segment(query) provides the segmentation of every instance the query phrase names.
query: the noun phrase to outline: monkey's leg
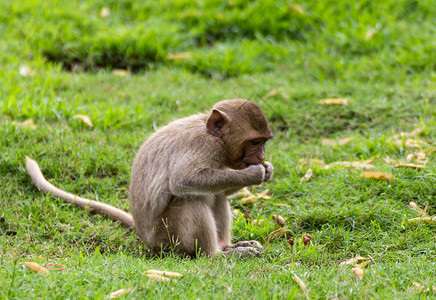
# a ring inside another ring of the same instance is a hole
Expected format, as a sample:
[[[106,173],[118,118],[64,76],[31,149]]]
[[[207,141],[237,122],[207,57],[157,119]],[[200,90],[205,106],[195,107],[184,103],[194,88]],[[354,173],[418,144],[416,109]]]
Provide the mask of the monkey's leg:
[[[218,243],[220,250],[223,250],[227,248],[231,245],[231,218],[230,205],[224,194],[216,194],[215,197],[215,202],[212,208],[215,221],[217,229]]]
[[[167,207],[161,216],[155,234],[155,245],[154,249],[165,248],[174,246],[177,251],[187,255],[194,256],[199,252],[209,255],[216,255],[218,252],[217,230],[211,207],[209,206],[208,202],[200,198],[196,199],[175,198]]]

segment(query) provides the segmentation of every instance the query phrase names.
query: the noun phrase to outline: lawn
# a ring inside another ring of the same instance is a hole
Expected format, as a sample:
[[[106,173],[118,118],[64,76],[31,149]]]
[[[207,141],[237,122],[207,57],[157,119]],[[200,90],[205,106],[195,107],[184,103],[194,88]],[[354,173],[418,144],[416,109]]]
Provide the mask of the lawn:
[[[63,1],[55,0],[0,1],[0,129],[0,264],[0,298],[76,298],[107,299],[113,291],[134,287],[124,298],[206,298],[387,299],[436,298],[436,222],[412,221],[408,219],[436,215],[436,7],[431,0],[327,1],[168,0],[164,1],[114,0]],[[172,120],[209,109],[217,101],[230,98],[248,98],[258,103],[265,113],[275,133],[275,138],[267,144],[267,159],[276,167],[273,179],[265,185],[249,188],[255,194],[268,189],[271,199],[260,199],[251,204],[242,204],[240,195],[230,199],[234,212],[233,241],[256,239],[264,245],[260,258],[184,259],[174,254],[154,258],[133,233],[107,218],[87,212],[40,192],[33,186],[25,169],[25,156],[36,160],[48,180],[64,190],[129,211],[128,190],[132,162],[141,144],[152,132]],[[36,274],[18,263],[29,261],[41,264],[56,263],[65,266],[65,270]],[[150,269],[180,272],[184,277],[165,282],[149,279],[145,273]],[[340,264],[357,255],[370,259],[360,280],[351,270],[356,266]],[[368,169],[393,175],[396,179],[380,180],[360,177]],[[280,228],[271,217],[277,214],[285,219],[286,234],[270,238],[271,232]],[[348,104],[323,105],[318,101],[331,98],[348,99]],[[93,123],[92,127],[77,119],[76,115],[87,115]],[[340,145],[327,145],[325,139],[339,140],[352,138]],[[397,166],[400,162],[424,166],[420,169]],[[301,180],[310,167],[314,176],[307,181]],[[354,167],[340,166],[343,161],[355,161]],[[299,285],[294,274],[306,284],[306,291]],[[306,245],[302,242],[305,235],[313,239]]]

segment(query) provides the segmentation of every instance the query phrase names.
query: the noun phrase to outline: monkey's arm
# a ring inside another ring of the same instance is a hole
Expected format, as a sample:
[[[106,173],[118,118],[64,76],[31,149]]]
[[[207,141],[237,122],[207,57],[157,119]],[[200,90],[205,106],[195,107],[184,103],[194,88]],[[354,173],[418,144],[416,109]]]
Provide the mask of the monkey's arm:
[[[169,179],[169,186],[170,190],[173,194],[182,196],[189,195],[208,194],[212,193],[214,194],[227,191],[240,189],[246,186],[261,184],[265,178],[265,168],[259,164],[257,165],[252,165],[242,170],[203,168],[194,169],[190,168],[177,168],[171,175]]]
[[[124,211],[109,205],[97,201],[85,199],[59,189],[47,181],[44,177],[36,161],[26,157],[26,167],[27,171],[31,178],[33,183],[42,191],[48,193],[57,198],[65,200],[65,202],[70,203],[85,209],[87,206],[98,213],[103,214],[107,216],[116,221],[119,221],[124,226],[130,229],[134,229],[134,222],[132,216]]]

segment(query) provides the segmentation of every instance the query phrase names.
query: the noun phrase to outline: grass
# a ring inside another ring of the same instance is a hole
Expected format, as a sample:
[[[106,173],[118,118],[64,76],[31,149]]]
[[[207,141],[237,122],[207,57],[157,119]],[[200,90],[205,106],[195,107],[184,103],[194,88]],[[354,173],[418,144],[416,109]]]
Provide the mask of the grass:
[[[326,162],[364,160],[376,157],[405,161],[408,154],[418,150],[395,144],[387,139],[392,135],[422,127],[421,139],[430,141],[421,148],[434,149],[436,132],[435,7],[431,1],[334,2],[306,1],[295,3],[284,1],[139,1],[48,1],[0,2],[0,28],[5,42],[0,44],[0,152],[0,264],[0,298],[103,298],[121,288],[135,287],[126,298],[306,298],[292,276],[296,274],[305,282],[311,299],[322,298],[436,298],[431,288],[435,279],[435,224],[412,224],[406,221],[419,215],[408,206],[411,200],[423,208],[427,202],[430,215],[436,215],[436,177],[435,152],[427,152],[428,162],[423,170],[396,168],[381,159],[375,162],[375,169],[393,174],[398,179],[391,182],[360,179],[361,170],[312,167],[315,175],[311,182],[298,183],[309,167],[298,163],[300,158],[318,158]],[[261,105],[275,132],[275,139],[268,144],[267,157],[276,166],[273,181],[255,190],[269,189],[272,199],[259,201],[251,205],[241,205],[238,198],[231,199],[232,206],[239,211],[233,222],[233,240],[256,239],[264,245],[261,258],[211,260],[205,257],[189,261],[173,255],[162,258],[150,257],[145,247],[135,235],[106,218],[88,213],[41,193],[32,185],[24,167],[25,155],[37,160],[47,178],[54,184],[70,192],[105,202],[129,211],[127,186],[133,158],[142,141],[156,129],[174,119],[208,109],[218,100],[239,97],[249,98]],[[372,258],[373,263],[366,267],[363,281],[351,274],[351,268],[338,265],[357,254]],[[283,216],[295,242],[293,247],[284,239],[267,240],[268,234],[279,227],[270,219],[274,213]],[[34,274],[17,263],[23,261],[64,264],[67,270],[43,275]],[[155,282],[144,277],[146,269],[160,269],[185,273],[184,278],[168,283]],[[320,98],[346,97],[352,101],[346,106],[324,106],[317,103]],[[341,138],[354,137],[350,144],[332,147],[321,144],[322,138]],[[78,114],[87,114],[95,125],[91,129],[72,117]],[[37,129],[24,128],[18,124],[30,118],[34,120]],[[167,54],[187,53],[190,58],[171,60]],[[300,240],[308,234],[313,238],[311,246],[304,246]],[[245,212],[256,221],[264,220],[262,227],[244,219]],[[412,280],[430,288],[428,292],[414,288]],[[122,68],[128,70],[128,76],[119,76],[111,71]],[[103,19],[99,14],[106,5],[111,15]],[[21,66],[27,66],[34,72],[20,75]],[[277,89],[273,97],[264,96]]]

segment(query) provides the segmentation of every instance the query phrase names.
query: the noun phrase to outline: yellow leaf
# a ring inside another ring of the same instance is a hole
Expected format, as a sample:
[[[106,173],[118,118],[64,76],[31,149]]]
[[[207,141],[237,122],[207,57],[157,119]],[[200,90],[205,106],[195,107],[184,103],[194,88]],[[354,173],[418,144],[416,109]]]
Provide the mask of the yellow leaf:
[[[246,197],[241,199],[240,202],[243,204],[248,204],[253,203],[259,200],[260,199],[270,199],[272,198],[268,195],[266,194],[270,191],[268,189],[261,192],[256,195],[252,194]]]
[[[365,35],[365,39],[366,41],[370,41],[377,32],[377,30],[373,28],[372,28],[368,30]]]
[[[167,55],[166,59],[169,60],[186,60],[194,58],[190,52],[180,52],[178,53],[172,53]]]
[[[277,214],[274,214],[272,217],[272,218],[278,225],[283,226],[284,226],[286,222],[284,218],[281,216]]]
[[[304,182],[308,181],[313,178],[313,173],[312,169],[309,168],[306,173],[300,180],[300,184]]]
[[[414,218],[410,219],[408,219],[408,222],[413,223],[436,223],[436,216],[430,217],[426,216],[428,217],[423,216],[423,217]]]
[[[430,290],[430,289],[418,283],[419,282],[411,281],[412,285],[417,288],[420,292],[429,292]],[[432,286],[432,288],[435,292],[436,290],[436,286]]]
[[[129,75],[129,71],[125,69],[116,69],[118,68],[111,70],[111,74],[121,77],[125,77]]]
[[[266,238],[266,240],[269,240],[275,237],[280,237],[285,234],[289,232],[290,230],[287,228],[280,228],[276,230],[275,230],[269,234]]]
[[[308,292],[306,285],[295,273],[293,275],[294,279],[300,287],[304,292],[305,293],[307,294]]]
[[[374,169],[374,165],[365,163],[366,162],[354,161],[344,161],[340,162],[334,162],[330,164],[325,166],[324,169],[328,169],[332,168],[336,166],[340,166],[348,168],[352,167],[353,168],[363,169],[368,170],[372,170]]]
[[[318,104],[325,105],[347,105],[349,104],[349,100],[344,98],[329,98],[327,99],[323,99],[318,101]]]
[[[170,278],[163,276],[155,274],[146,274],[147,277],[154,280],[158,281],[165,282],[171,281],[171,278]]]
[[[84,115],[77,115],[73,116],[73,119],[78,119],[80,120],[88,126],[91,127],[93,127],[93,125],[90,118],[88,116]]]
[[[33,262],[21,262],[20,264],[25,266],[29,269],[36,273],[41,274],[47,274],[50,272],[46,268],[42,266],[37,263]]]
[[[323,161],[319,159],[313,159],[303,158],[298,161],[299,164],[310,165],[319,165],[321,166],[325,165],[324,161]]]
[[[284,88],[279,87],[281,88],[279,88],[272,90],[262,97],[265,99],[267,99],[275,96],[281,93],[283,89]]]
[[[146,274],[153,274],[168,277],[182,277],[183,275],[179,273],[175,272],[164,271],[156,270],[147,270]]]
[[[249,188],[245,187],[236,194],[237,196],[248,197],[254,195],[247,189]]]
[[[373,179],[382,180],[396,180],[396,178],[392,175],[387,173],[381,172],[372,171],[368,171],[366,172],[362,172],[360,175],[361,178]]]
[[[363,277],[363,275],[364,273],[362,268],[354,267],[356,268],[352,268],[351,270],[360,281]]]
[[[355,138],[352,137],[348,137],[350,138],[336,139],[338,140],[333,139],[323,138],[321,141],[322,145],[335,146],[343,145],[347,144]]]
[[[289,7],[289,9],[293,12],[297,13],[301,15],[305,15],[306,13],[304,9],[301,5],[297,4],[291,4]]]
[[[426,153],[421,151],[422,152],[415,152],[411,154],[408,155],[406,159],[409,162],[413,160],[414,158],[417,163],[423,163],[427,162],[426,155]]]
[[[30,77],[35,75],[37,73],[34,70],[29,67],[25,65],[21,65],[23,66],[20,66],[19,71],[20,75],[24,77]]]
[[[428,202],[426,205],[424,209],[419,208],[417,204],[414,202],[410,202],[409,204],[411,208],[418,212],[421,216],[426,216],[427,214],[428,206]]]
[[[29,119],[19,123],[21,122],[15,122],[14,120],[13,124],[18,127],[32,129],[37,129],[37,128],[36,124],[35,124],[33,119]]]
[[[395,168],[403,167],[410,168],[419,169],[423,169],[426,167],[423,165],[419,165],[407,163],[400,163],[402,162],[399,163],[394,165]]]
[[[110,15],[110,11],[109,7],[105,6],[103,7],[102,8],[99,13],[99,16],[102,18],[108,18]]]
[[[121,289],[111,293],[109,297],[111,299],[115,299],[121,297],[123,295],[130,293],[133,288],[133,286],[130,287],[126,289]]]
[[[360,256],[358,253],[356,256],[346,261],[340,263],[340,265],[355,265],[353,266],[360,264],[367,264],[372,260],[369,258]]]

